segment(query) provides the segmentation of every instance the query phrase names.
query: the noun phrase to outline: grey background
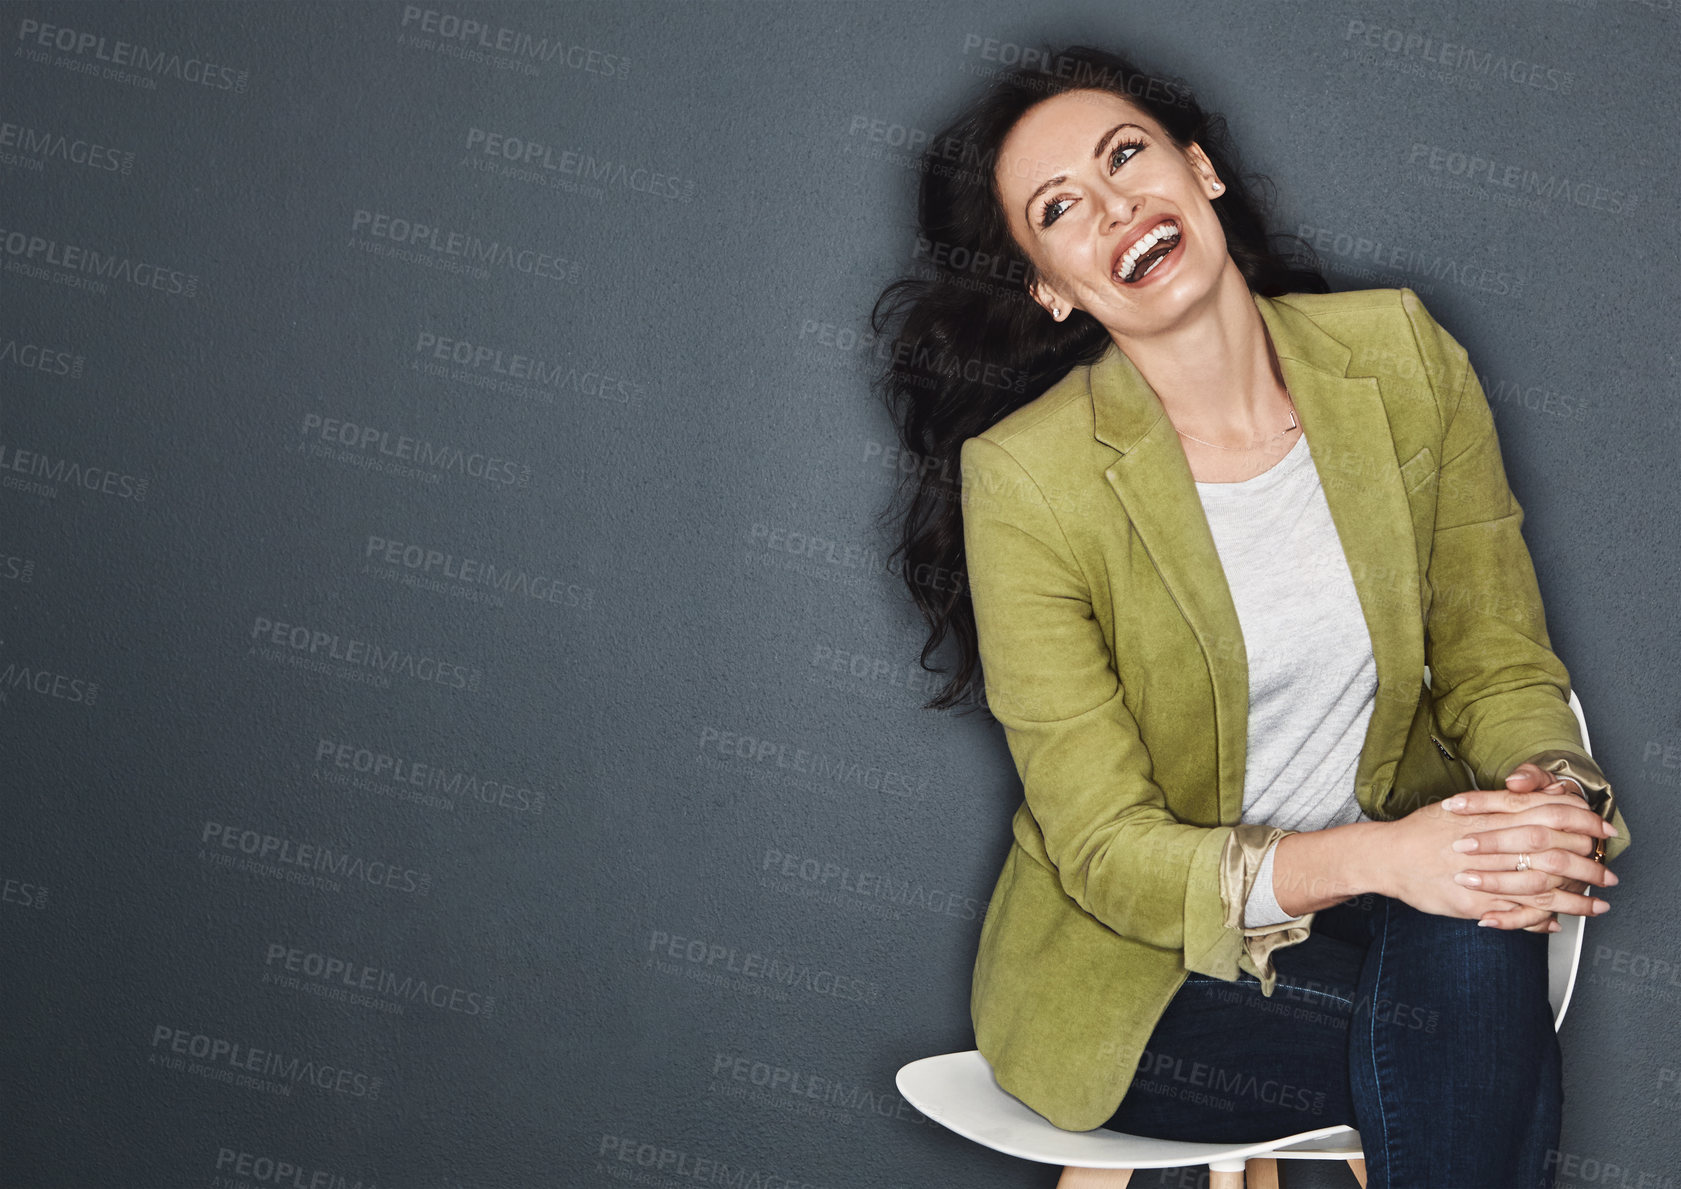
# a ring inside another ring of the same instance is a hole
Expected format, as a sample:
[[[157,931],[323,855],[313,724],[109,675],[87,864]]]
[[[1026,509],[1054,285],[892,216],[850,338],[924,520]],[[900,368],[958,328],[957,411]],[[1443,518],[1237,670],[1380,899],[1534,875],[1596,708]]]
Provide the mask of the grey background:
[[[0,14],[0,507],[0,1013],[5,1018],[0,1181],[8,1186],[276,1184],[284,1162],[302,1184],[467,1187],[691,1183],[617,1158],[643,1144],[747,1170],[747,1184],[832,1186],[1053,1185],[1058,1170],[1001,1157],[927,1122],[894,1092],[898,1065],[969,1046],[969,966],[1020,788],[998,727],[917,709],[934,685],[915,665],[922,634],[876,521],[893,479],[892,428],[867,390],[866,309],[882,284],[914,266],[912,158],[891,142],[935,130],[1015,45],[1099,40],[1191,81],[1278,190],[1278,225],[1315,237],[1336,288],[1409,285],[1469,349],[1490,397],[1560,652],[1635,836],[1608,918],[1593,923],[1569,1020],[1561,1184],[1673,1184],[1681,1165],[1681,952],[1671,802],[1681,764],[1676,635],[1676,7],[1662,3],[1273,3],[462,4],[324,5],[6,3]],[[419,222],[571,261],[560,280],[497,264],[483,278],[376,253],[358,210]],[[559,601],[403,585],[368,552],[373,536],[558,582]],[[479,171],[472,128],[590,155],[606,173],[574,190]],[[357,658],[308,670],[265,622],[377,645],[449,678],[372,684]],[[412,44],[443,16],[578,50],[522,69],[519,51],[472,61]],[[486,362],[428,373],[440,337],[543,360],[556,378],[514,388]],[[218,66],[209,85],[129,64],[141,82],[99,73],[117,41]],[[162,289],[115,278],[90,291],[65,245],[167,270]],[[407,437],[433,444],[419,477],[366,466]],[[325,419],[372,428],[371,445],[320,454]],[[1292,1186],[1353,1185],[1346,1167],[1291,1163]],[[357,755],[400,761],[418,785],[354,776]],[[1464,177],[1471,157],[1518,167],[1531,187]],[[95,39],[49,50],[24,34],[31,20]],[[484,457],[510,461],[515,484],[460,473]],[[348,857],[322,887],[305,844]],[[268,836],[283,861],[229,867]],[[1166,1171],[1133,1183],[1195,1186],[1199,1172]],[[344,1000],[346,969],[383,992]]]

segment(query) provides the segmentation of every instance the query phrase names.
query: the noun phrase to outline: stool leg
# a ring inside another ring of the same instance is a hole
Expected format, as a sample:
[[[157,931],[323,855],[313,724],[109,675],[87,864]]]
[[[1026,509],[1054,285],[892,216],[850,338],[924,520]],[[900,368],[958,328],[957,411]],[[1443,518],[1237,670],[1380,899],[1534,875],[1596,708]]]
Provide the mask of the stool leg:
[[[1253,1158],[1246,1162],[1246,1179],[1247,1189],[1280,1189],[1278,1163],[1275,1158]]]
[[[1125,1189],[1132,1175],[1132,1169],[1103,1169],[1066,1166],[1055,1189]]]
[[[1367,1173],[1364,1158],[1357,1159],[1351,1158],[1348,1163],[1361,1189],[1365,1189],[1367,1182]]]
[[[1209,1182],[1209,1189],[1244,1189],[1245,1173],[1241,1170],[1228,1172],[1215,1170],[1210,1167]]]

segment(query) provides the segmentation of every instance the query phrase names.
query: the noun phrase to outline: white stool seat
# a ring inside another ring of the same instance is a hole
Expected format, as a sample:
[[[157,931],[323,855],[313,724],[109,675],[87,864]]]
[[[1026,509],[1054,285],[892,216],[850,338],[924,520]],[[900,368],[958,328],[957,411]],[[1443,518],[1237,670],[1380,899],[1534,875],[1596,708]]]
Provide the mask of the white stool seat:
[[[973,1050],[922,1058],[901,1068],[895,1078],[900,1093],[926,1116],[965,1137],[1012,1156],[1043,1163],[1094,1168],[1165,1168],[1233,1162],[1238,1169],[1246,1158],[1269,1155],[1282,1144],[1317,1140],[1327,1147],[1324,1158],[1360,1157],[1358,1133],[1348,1126],[1329,1126],[1279,1139],[1243,1144],[1219,1144],[1173,1141],[1133,1136],[1102,1128],[1078,1133],[1059,1129],[999,1086],[983,1054]],[[1346,1142],[1338,1150],[1329,1150],[1339,1136]]]

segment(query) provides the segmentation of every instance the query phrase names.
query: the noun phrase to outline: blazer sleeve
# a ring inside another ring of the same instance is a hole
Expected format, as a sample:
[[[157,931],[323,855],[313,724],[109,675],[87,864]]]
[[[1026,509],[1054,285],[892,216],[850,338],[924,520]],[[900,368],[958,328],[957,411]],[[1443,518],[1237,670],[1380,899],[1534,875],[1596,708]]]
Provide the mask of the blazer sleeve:
[[[1402,289],[1402,299],[1442,421],[1443,433],[1436,514],[1427,578],[1434,593],[1426,626],[1426,652],[1438,729],[1474,771],[1479,788],[1503,788],[1505,778],[1520,763],[1531,759],[1550,771],[1578,779],[1591,806],[1619,830],[1606,844],[1607,861],[1625,850],[1630,840],[1609,782],[1585,748],[1569,698],[1570,674],[1551,648],[1536,574],[1521,532],[1524,512],[1508,485],[1491,409],[1465,349],[1431,317],[1412,289]]]
[[[1182,951],[1186,968],[1231,981],[1245,968],[1271,986],[1268,950],[1308,936],[1308,918],[1255,930],[1241,927],[1242,908],[1263,855],[1281,831],[1259,824],[1206,828],[1179,822],[1168,808],[1092,607],[1090,589],[1046,494],[1004,446],[977,436],[960,447],[965,554],[988,706],[1003,728],[1026,798],[1062,887],[1080,907],[1116,933],[1157,947]]]

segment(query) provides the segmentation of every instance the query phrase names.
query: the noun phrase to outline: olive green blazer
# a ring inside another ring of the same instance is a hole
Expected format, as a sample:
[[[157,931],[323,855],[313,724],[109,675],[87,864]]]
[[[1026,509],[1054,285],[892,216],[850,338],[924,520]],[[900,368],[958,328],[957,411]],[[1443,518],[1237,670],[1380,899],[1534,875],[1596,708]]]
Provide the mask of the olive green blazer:
[[[961,446],[965,552],[988,704],[1003,730],[1025,793],[980,936],[970,1001],[976,1040],[1002,1087],[1060,1128],[1083,1131],[1103,1124],[1119,1105],[1159,1016],[1192,970],[1230,981],[1254,969],[1220,888],[1220,858],[1242,817],[1249,682],[1241,628],[1184,452],[1160,401],[1125,354],[1114,348]],[[1410,288],[1254,299],[1277,355],[1353,577],[1376,659],[1378,691],[1355,777],[1359,804],[1370,817],[1387,821],[1467,787],[1494,788],[1523,760],[1541,757],[1582,782],[1591,803],[1620,829],[1605,853],[1615,858],[1630,840],[1604,774],[1587,754],[1569,702],[1570,676],[1550,646],[1535,572],[1520,531],[1524,513],[1508,487],[1490,407],[1465,350],[1433,320]]]

